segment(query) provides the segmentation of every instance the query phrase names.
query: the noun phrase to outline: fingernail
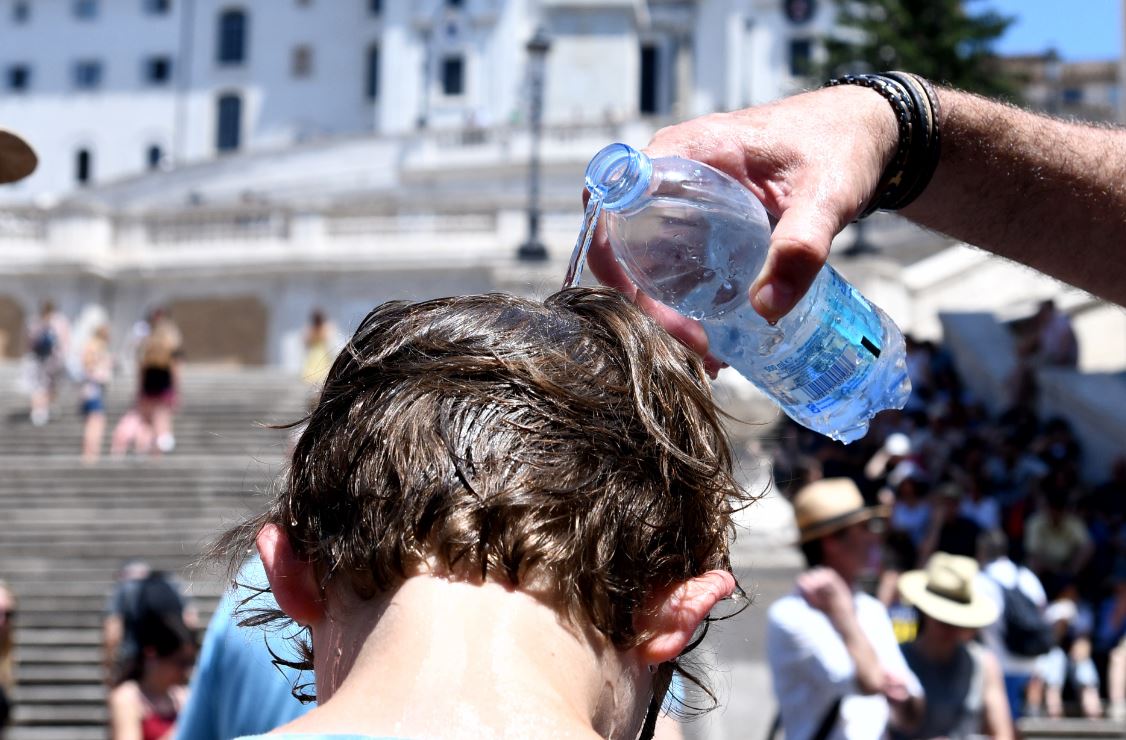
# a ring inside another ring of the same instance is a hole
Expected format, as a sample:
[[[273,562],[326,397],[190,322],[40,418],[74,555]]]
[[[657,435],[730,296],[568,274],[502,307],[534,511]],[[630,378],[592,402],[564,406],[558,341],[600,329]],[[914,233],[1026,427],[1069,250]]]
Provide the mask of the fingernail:
[[[775,279],[768,282],[757,292],[755,298],[757,309],[760,313],[772,318],[777,318],[789,311],[793,304],[795,293],[793,287],[780,280]]]

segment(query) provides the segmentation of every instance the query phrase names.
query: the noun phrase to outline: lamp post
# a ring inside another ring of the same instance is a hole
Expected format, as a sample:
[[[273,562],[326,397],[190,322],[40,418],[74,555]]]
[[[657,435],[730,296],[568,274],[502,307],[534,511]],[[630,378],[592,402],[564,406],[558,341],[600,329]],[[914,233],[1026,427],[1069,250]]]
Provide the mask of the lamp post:
[[[540,221],[540,145],[542,130],[543,94],[546,60],[551,43],[544,29],[540,26],[526,45],[529,58],[530,109],[529,116],[531,138],[530,147],[528,216],[528,235],[526,241],[518,248],[517,257],[523,261],[545,261],[548,257],[547,250],[539,239]]]

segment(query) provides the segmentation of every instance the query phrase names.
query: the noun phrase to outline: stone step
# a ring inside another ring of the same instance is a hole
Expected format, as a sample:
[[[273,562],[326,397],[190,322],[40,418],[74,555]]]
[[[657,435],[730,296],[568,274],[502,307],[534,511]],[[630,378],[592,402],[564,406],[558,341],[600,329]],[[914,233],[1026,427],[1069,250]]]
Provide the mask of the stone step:
[[[56,665],[28,664],[19,666],[18,680],[21,687],[37,686],[41,685],[48,686],[93,685],[101,686],[103,679],[103,671],[100,663],[76,663],[65,665]]]
[[[95,726],[100,727],[104,725],[108,718],[108,711],[104,703],[93,705],[64,706],[56,705],[29,705],[17,706],[14,713],[15,722],[24,725],[70,726],[75,725]],[[103,737],[106,730],[102,729]]]
[[[1081,740],[1087,738],[1126,738],[1126,723],[1107,719],[1063,718],[1059,719],[1037,718],[1022,718],[1017,725],[1021,736],[1028,739],[1035,738],[1039,740]]]
[[[106,734],[105,728],[99,724],[95,726],[17,726],[9,729],[5,736],[5,740],[105,740]]]
[[[82,684],[78,685],[19,685],[13,695],[15,702],[19,705],[61,705],[104,704],[107,697],[107,692],[105,687],[99,684]]]

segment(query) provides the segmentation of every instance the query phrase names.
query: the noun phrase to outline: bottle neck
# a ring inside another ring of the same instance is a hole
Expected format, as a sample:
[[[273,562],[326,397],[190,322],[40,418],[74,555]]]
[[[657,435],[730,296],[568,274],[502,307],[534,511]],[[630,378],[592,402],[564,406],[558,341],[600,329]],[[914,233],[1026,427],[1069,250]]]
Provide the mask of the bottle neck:
[[[592,196],[601,199],[604,210],[613,211],[623,210],[648,191],[653,169],[651,160],[647,155],[627,145],[618,143],[606,147],[595,155],[587,167],[585,179],[587,188]]]

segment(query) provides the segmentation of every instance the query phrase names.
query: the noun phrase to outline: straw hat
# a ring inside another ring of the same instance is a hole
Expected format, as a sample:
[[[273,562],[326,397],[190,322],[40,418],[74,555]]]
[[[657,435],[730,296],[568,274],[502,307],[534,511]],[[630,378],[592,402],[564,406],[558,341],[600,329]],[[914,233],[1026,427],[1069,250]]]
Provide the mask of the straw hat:
[[[36,168],[38,160],[34,150],[21,137],[10,131],[0,128],[0,184],[11,183],[19,180],[31,174]]]
[[[911,604],[928,617],[952,626],[974,629],[985,627],[995,622],[1000,617],[1000,607],[992,598],[976,589],[974,583],[979,571],[977,562],[973,558],[937,552],[929,560],[925,570],[908,571],[899,577],[898,590],[903,599]]]
[[[889,506],[867,507],[859,490],[854,482],[847,478],[834,478],[816,481],[802,488],[793,499],[795,515],[800,534],[800,543],[805,543],[867,520],[888,517]]]

